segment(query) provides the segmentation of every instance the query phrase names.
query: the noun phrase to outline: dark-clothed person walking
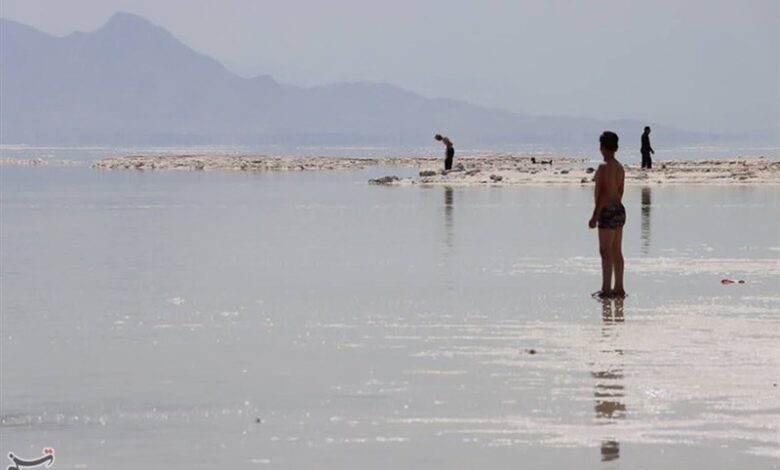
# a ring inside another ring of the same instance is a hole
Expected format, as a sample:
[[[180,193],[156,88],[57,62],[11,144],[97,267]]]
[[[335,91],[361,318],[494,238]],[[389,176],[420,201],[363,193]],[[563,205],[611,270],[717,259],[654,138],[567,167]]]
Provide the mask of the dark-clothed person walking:
[[[643,133],[641,137],[641,147],[640,151],[642,157],[641,168],[646,169],[652,169],[652,163],[651,154],[654,154],[654,151],[650,144],[649,135],[651,131],[650,127],[646,126]]]

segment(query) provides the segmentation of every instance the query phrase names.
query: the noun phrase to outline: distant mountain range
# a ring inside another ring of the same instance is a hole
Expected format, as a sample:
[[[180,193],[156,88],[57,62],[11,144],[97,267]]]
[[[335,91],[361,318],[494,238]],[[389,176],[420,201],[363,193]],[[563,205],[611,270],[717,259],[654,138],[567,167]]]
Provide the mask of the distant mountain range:
[[[459,145],[535,144],[594,145],[601,130],[613,129],[636,145],[645,122],[626,120],[607,122],[586,118],[532,116],[484,107],[450,99],[431,99],[386,84],[368,83],[343,83],[306,88],[280,84],[268,75],[249,79],[231,73],[218,62],[187,47],[162,28],[138,16],[122,13],[114,15],[103,27],[90,33],[77,32],[59,38],[7,19],[0,19],[0,143],[77,145],[246,144],[373,145],[408,146],[430,143],[434,132],[447,133]],[[707,136],[656,126],[668,144],[708,140]]]

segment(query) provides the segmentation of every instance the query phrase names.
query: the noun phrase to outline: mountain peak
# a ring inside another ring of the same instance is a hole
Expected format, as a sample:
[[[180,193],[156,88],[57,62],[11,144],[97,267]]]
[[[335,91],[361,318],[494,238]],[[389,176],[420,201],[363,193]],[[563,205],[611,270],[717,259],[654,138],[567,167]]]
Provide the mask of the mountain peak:
[[[104,26],[114,28],[119,27],[123,28],[132,27],[157,27],[144,17],[135,14],[124,12],[117,12],[111,16]]]
[[[169,34],[165,29],[151,22],[145,18],[131,13],[121,12],[113,14],[109,19],[97,32],[98,33],[128,37],[139,35],[152,34]]]

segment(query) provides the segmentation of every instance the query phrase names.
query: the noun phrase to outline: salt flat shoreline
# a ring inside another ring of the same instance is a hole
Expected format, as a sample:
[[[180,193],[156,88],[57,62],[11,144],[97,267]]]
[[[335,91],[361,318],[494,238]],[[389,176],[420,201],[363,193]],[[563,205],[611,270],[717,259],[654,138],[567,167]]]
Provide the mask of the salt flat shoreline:
[[[285,157],[254,155],[205,155],[136,155],[103,159],[91,164],[92,169],[105,170],[165,171],[169,170],[188,171],[353,171],[374,168],[419,168],[418,177],[401,177],[391,174],[379,174],[368,181],[373,184],[394,185],[501,186],[531,184],[586,184],[592,181],[596,164],[580,158],[519,156],[502,154],[482,156],[457,156],[454,170],[442,171],[443,160],[437,157],[394,157],[366,158],[330,157]],[[655,161],[652,171],[643,170],[634,164],[626,164],[626,183],[640,185],[672,184],[741,185],[780,185],[780,159],[761,156],[700,160]],[[59,160],[2,158],[0,165],[69,166],[88,163]]]

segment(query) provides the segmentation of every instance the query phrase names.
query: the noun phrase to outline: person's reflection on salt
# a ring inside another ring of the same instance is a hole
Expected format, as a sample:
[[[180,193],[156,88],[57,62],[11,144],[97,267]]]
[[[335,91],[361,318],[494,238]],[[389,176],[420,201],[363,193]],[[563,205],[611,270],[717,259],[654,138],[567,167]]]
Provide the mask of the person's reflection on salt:
[[[594,397],[596,398],[595,413],[597,423],[606,425],[614,424],[616,420],[625,419],[626,406],[623,401],[624,395],[622,355],[623,351],[615,345],[618,338],[619,329],[624,320],[623,299],[606,300],[602,300],[602,318],[603,322],[602,335],[602,342],[605,347],[600,351],[602,360],[597,364],[599,370],[592,371],[592,376],[596,381]],[[600,447],[601,461],[607,461],[618,460],[620,453],[619,441],[612,435],[606,432]]]
[[[445,227],[445,234],[447,247],[452,249],[453,228],[454,230],[453,221],[454,195],[452,187],[446,186],[444,189],[444,205]]]
[[[445,259],[447,272],[446,277],[446,287],[450,292],[455,290],[452,274],[453,243],[454,221],[454,192],[452,187],[444,186],[444,206],[445,252]]]
[[[651,201],[651,187],[643,187],[641,190],[641,228],[642,250],[643,254],[649,254],[650,236],[650,223]]]

